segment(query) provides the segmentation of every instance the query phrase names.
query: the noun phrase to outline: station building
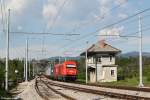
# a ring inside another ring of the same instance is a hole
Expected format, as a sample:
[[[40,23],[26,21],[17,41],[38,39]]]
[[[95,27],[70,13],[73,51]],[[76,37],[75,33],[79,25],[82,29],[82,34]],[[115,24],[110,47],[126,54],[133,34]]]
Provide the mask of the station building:
[[[100,41],[99,41],[91,46],[87,50],[87,58],[88,74],[88,80],[90,83],[99,82],[108,82],[117,81],[117,65],[115,63],[115,59],[117,54],[121,52],[122,51],[108,44],[103,40],[102,40]],[[84,52],[80,54],[82,55],[80,56],[85,56],[85,52]]]

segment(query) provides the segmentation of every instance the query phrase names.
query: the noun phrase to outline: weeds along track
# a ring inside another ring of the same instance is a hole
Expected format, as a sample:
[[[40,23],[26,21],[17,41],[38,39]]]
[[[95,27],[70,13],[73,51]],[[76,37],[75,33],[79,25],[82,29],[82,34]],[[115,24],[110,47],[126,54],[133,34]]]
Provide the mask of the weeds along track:
[[[75,90],[87,93],[95,94],[102,95],[114,98],[123,99],[128,99],[132,100],[130,99],[135,100],[150,100],[150,98],[148,97],[141,96],[137,95],[126,94],[122,93],[111,92],[110,90],[110,92],[106,91],[103,91],[95,89],[88,88],[75,86],[73,85],[67,85],[62,83],[56,82],[50,81],[52,80],[48,81],[48,78],[47,81],[44,81],[45,83],[51,85],[51,86],[55,86],[64,88],[68,89]]]

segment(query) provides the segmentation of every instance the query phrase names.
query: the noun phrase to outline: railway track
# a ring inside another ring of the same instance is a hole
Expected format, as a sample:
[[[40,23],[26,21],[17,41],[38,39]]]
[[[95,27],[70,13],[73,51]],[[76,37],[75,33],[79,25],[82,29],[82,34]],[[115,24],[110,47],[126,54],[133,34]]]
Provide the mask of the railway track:
[[[54,92],[59,95],[60,95],[67,100],[76,100],[76,99],[65,94],[56,90],[57,89],[52,88],[52,86],[51,86],[44,81],[40,79],[40,81],[37,77],[35,84],[35,88],[36,90],[40,97],[41,96],[44,100],[48,100],[51,98],[46,96],[43,94],[44,93],[40,91],[38,84],[38,82],[42,82],[46,87]],[[51,94],[50,93],[50,95],[51,95]]]
[[[91,83],[85,84],[87,83],[81,83],[80,81],[76,81],[74,82],[70,82],[68,83],[79,84],[91,86],[102,87],[116,89],[121,89],[126,90],[137,91],[142,92],[140,91],[145,92],[150,92],[150,88],[137,87],[125,86],[116,86],[104,85]]]
[[[90,83],[86,85],[93,86],[102,87],[116,89],[121,89],[126,90],[139,91],[146,92],[150,92],[150,88],[144,88],[140,87],[142,88],[138,87],[134,87],[124,86],[113,86],[105,85],[91,84]]]
[[[117,86],[103,85],[91,83],[86,84],[82,82],[82,84],[80,81],[76,81],[74,82],[68,81],[69,83],[78,84],[86,85],[91,86],[103,87],[107,88],[118,89],[129,90],[133,91],[137,91],[142,92],[140,91],[145,92],[150,92],[150,88],[137,87],[123,86]],[[49,76],[45,76],[45,77],[49,79]]]
[[[56,93],[69,100],[76,100],[76,99],[67,95],[63,93],[58,91],[50,86],[50,84],[45,83],[47,82],[42,81],[47,87]]]
[[[46,98],[40,90],[38,84],[39,80],[38,82],[38,78],[36,78],[35,85],[35,89],[39,96],[45,100],[48,100],[48,98]]]
[[[128,99],[132,100],[130,99],[135,100],[150,100],[150,98],[149,97],[145,97],[137,95],[126,94],[120,93],[111,92],[98,90],[81,87],[75,86],[71,85],[73,86],[70,85],[62,84],[51,81],[46,81],[46,83],[52,85],[52,86],[56,86],[68,89],[80,91],[88,93],[96,94],[101,95],[108,96],[113,98],[124,99]],[[143,89],[141,90],[145,92],[145,90]],[[139,89],[138,91],[140,91]],[[147,90],[146,91],[147,93]]]

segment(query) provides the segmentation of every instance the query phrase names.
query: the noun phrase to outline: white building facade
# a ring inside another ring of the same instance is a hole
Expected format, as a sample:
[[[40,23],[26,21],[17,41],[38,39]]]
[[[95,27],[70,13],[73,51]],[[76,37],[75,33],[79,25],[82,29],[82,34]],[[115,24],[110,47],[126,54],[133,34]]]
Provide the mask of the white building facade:
[[[115,65],[115,56],[120,52],[122,52],[119,49],[115,48],[110,45],[109,45],[102,40],[91,46],[88,50],[87,64],[88,66],[88,80],[90,83],[101,82],[108,82],[117,81],[117,65]],[[81,55],[85,55],[85,52],[81,54]]]

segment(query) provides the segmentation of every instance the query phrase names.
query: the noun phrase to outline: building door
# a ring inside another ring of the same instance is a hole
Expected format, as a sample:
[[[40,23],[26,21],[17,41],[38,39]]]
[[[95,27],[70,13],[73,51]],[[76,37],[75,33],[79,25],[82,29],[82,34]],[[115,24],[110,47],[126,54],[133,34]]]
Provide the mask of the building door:
[[[90,74],[90,79],[89,79],[91,83],[97,82],[96,81],[96,69],[94,68],[90,68],[89,72]]]

